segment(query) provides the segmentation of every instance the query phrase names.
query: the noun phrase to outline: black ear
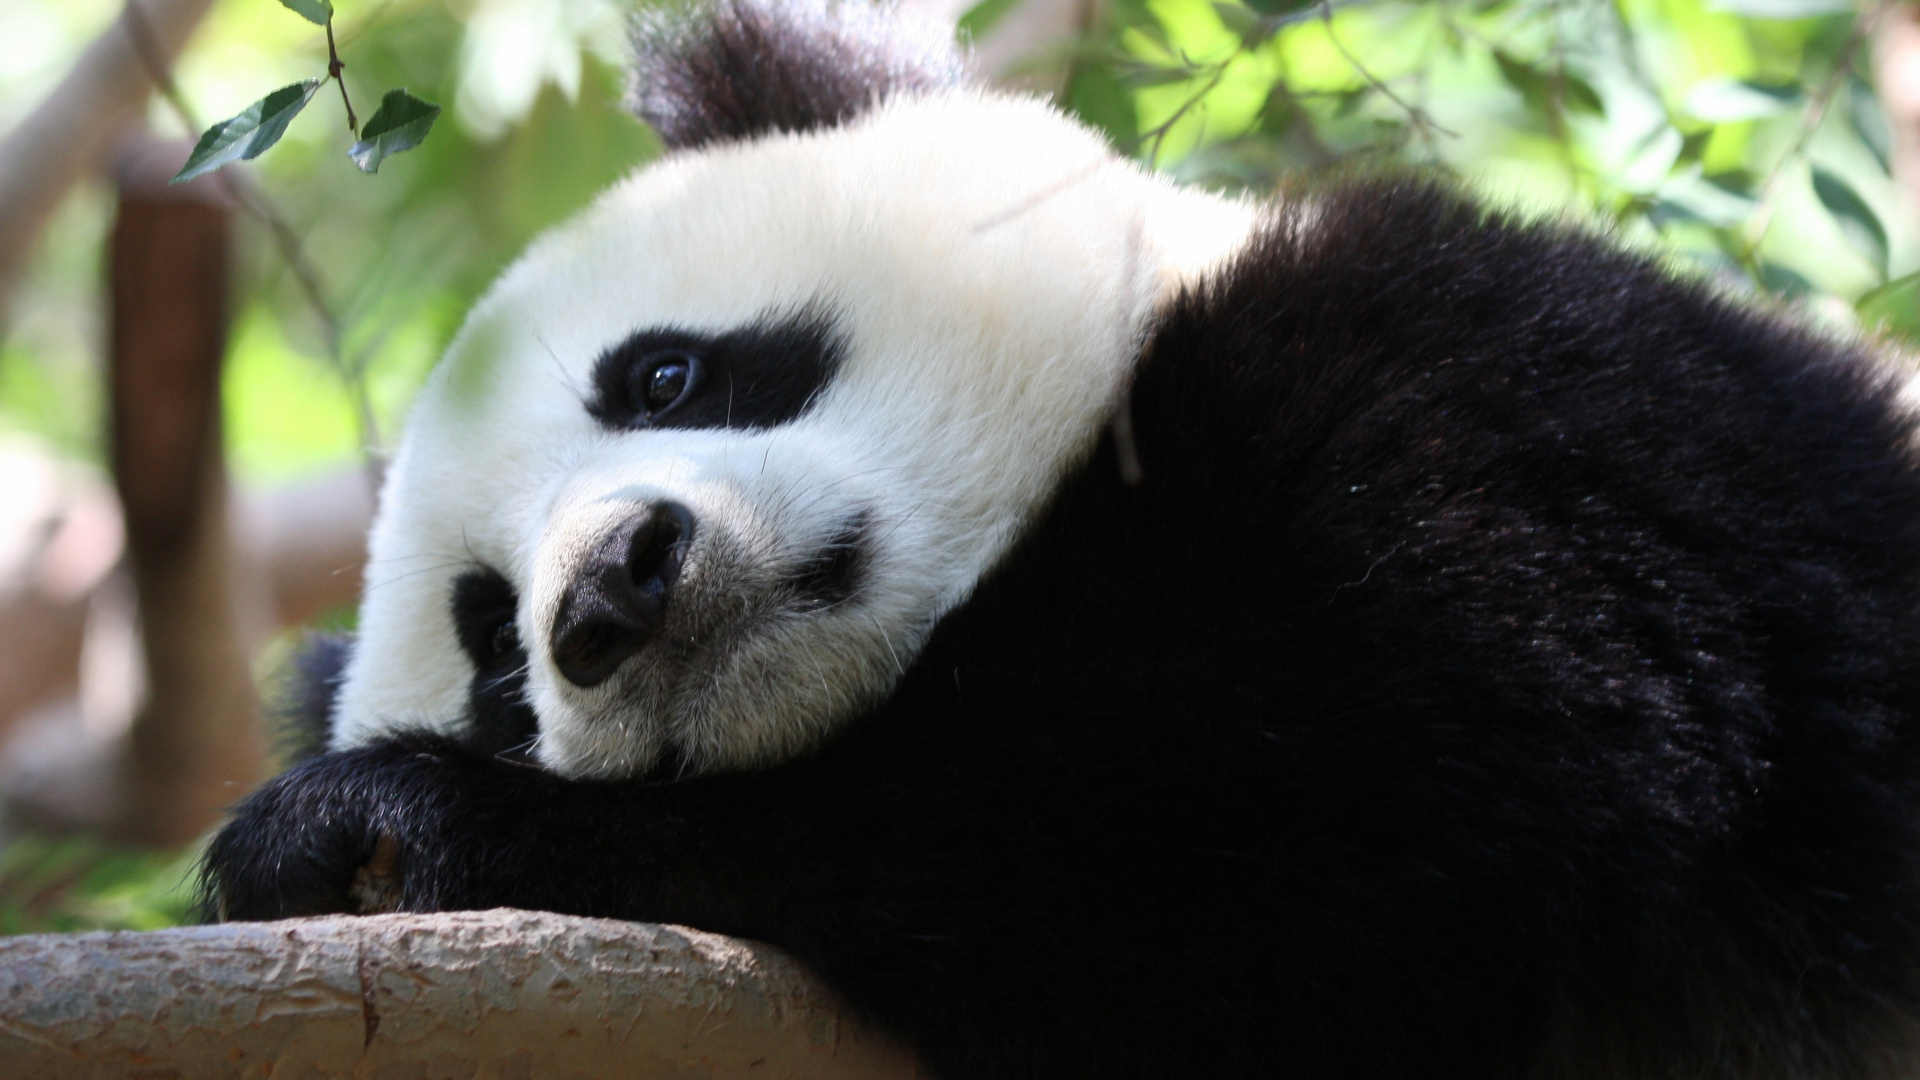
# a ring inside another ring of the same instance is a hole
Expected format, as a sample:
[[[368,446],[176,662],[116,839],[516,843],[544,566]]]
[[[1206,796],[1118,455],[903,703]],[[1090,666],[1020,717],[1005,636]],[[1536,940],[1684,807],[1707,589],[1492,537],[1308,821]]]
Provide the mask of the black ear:
[[[669,148],[692,147],[777,132],[801,132],[840,124],[895,92],[932,90],[964,84],[968,76],[949,29],[920,22],[869,0],[708,0],[687,11],[654,10],[638,17],[635,36],[636,61],[632,100],[633,111],[656,129]]]
[[[354,643],[352,635],[312,633],[297,645],[268,696],[268,711],[273,730],[276,753],[288,766],[323,753],[331,735],[331,715]]]

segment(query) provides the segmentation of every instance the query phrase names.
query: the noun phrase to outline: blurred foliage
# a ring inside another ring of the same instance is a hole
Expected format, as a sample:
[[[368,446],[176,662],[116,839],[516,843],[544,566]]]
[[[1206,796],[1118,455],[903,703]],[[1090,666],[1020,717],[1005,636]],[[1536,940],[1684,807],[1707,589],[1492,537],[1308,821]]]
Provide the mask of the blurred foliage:
[[[0,850],[0,934],[11,934],[123,929],[140,931],[191,922],[194,917],[191,878],[199,848],[182,853],[133,852],[115,849],[86,837],[51,838],[28,836],[14,839]]]
[[[1912,215],[1887,172],[1888,134],[1870,86],[1866,37],[1881,0],[1648,0],[1111,0],[1078,40],[1039,51],[1026,66],[1124,150],[1192,183],[1262,191],[1295,170],[1393,160],[1452,170],[1494,202],[1540,213],[1571,209],[1607,224],[1630,242],[1674,252],[1715,274],[1843,316],[1843,304],[1897,330],[1920,323],[1920,289],[1889,287],[1920,266]],[[351,139],[338,100],[323,94],[256,170],[316,267],[343,334],[339,358],[263,228],[243,228],[238,307],[226,389],[230,454],[242,479],[261,483],[349,459],[360,449],[351,384],[370,398],[377,444],[390,445],[406,402],[478,293],[532,235],[577,209],[610,181],[658,152],[657,140],[620,109],[621,9],[611,0],[369,0],[338,5],[336,19],[347,84],[360,101],[396,85],[449,105],[451,124],[373,179],[360,178],[342,152]],[[63,210],[0,349],[0,426],[38,432],[69,452],[98,458],[99,251],[111,206],[106,192],[90,191]],[[178,71],[183,91],[203,116],[231,115],[269,86],[325,69],[325,42],[308,24],[268,0],[220,0]],[[36,59],[0,58],[0,122],[17,115],[61,73],[49,56],[71,56],[116,10],[110,0],[8,0],[0,31],[39,45]],[[1027,0],[986,0],[963,14],[961,35],[985,35]],[[158,105],[153,126],[191,137]]]
[[[1888,130],[1871,89],[1867,41],[1878,0],[1576,0],[1110,0],[1076,40],[1032,54],[1023,71],[1131,154],[1188,182],[1261,193],[1297,170],[1396,162],[1449,170],[1494,203],[1535,214],[1574,213],[1648,250],[1666,251],[1737,287],[1797,300],[1828,317],[1920,336],[1920,233],[1888,170]],[[352,384],[371,401],[378,443],[390,445],[406,404],[471,303],[526,241],[659,150],[657,139],[620,109],[621,10],[610,0],[340,0],[335,17],[347,83],[357,101],[396,85],[451,106],[431,139],[366,179],[342,151],[351,140],[337,99],[322,94],[272,153],[251,167],[300,240],[343,330],[338,358],[281,254],[255,221],[242,224],[225,409],[229,457],[245,483],[351,462],[360,450]],[[99,460],[100,253],[111,215],[111,193],[94,185],[61,208],[0,344],[0,429],[34,431],[71,455]],[[125,855],[88,842],[27,839],[0,850],[0,932],[159,925],[185,917],[185,856]],[[202,117],[233,116],[267,87],[310,76],[325,63],[324,42],[272,0],[220,0],[176,74]],[[0,127],[16,122],[117,10],[117,0],[5,0],[0,22]],[[984,38],[1025,0],[985,0],[964,14],[960,33]],[[156,104],[152,126],[183,139],[194,135]]]
[[[1136,155],[1192,183],[1261,191],[1299,170],[1395,161],[1452,171],[1494,202],[1536,213],[1575,208],[1633,243],[1675,252],[1717,276],[1840,314],[1839,302],[1875,297],[1861,312],[1881,321],[1914,289],[1882,289],[1920,265],[1911,213],[1888,172],[1889,132],[1871,87],[1868,36],[1886,7],[1874,0],[1859,10],[1847,0],[1376,0],[1211,2],[1207,0],[1117,0],[1066,61],[1067,101]],[[972,11],[976,33],[1003,0],[988,0]]]
[[[316,270],[344,334],[339,364],[331,357],[324,328],[265,228],[243,217],[236,263],[236,310],[224,390],[229,458],[243,482],[270,483],[319,468],[349,464],[361,450],[349,379],[371,398],[377,450],[390,446],[407,402],[479,293],[531,237],[580,208],[600,189],[659,151],[656,138],[621,108],[623,33],[620,12],[607,0],[477,0],[454,7],[439,0],[384,0],[338,5],[339,48],[354,101],[377,101],[385,87],[405,86],[432,100],[456,102],[431,139],[365,178],[344,152],[352,141],[338,96],[319,95],[271,153],[252,166]],[[100,253],[112,217],[111,193],[96,185],[71,199],[55,220],[0,343],[0,429],[31,431],[71,455],[101,460],[99,361],[104,333],[99,305]],[[236,114],[267,86],[325,70],[326,40],[271,0],[219,0],[176,73],[184,95],[203,117]],[[69,59],[113,16],[116,5],[62,0],[6,0],[0,24]],[[0,120],[16,120],[63,72],[52,63],[12,77],[0,59]],[[157,102],[149,119],[155,130],[187,140],[196,136]]]

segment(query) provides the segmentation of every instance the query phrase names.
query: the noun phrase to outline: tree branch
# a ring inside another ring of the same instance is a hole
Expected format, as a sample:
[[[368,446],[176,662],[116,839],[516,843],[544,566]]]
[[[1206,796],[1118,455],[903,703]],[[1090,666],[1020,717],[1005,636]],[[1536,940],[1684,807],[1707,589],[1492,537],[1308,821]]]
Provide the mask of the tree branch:
[[[0,305],[8,296],[47,219],[72,184],[104,162],[125,127],[136,118],[155,85],[135,46],[129,22],[141,14],[124,12],[84,52],[58,86],[0,144]],[[212,0],[145,0],[145,18],[156,52],[170,64],[210,6]]]
[[[769,946],[678,928],[497,909],[491,912],[327,918],[260,924],[231,924],[139,933],[47,935],[0,939],[0,1054],[8,1076],[28,1080],[59,1077],[302,1075],[629,1076],[761,1076],[791,1080],[905,1080],[923,1075],[907,1052],[859,1022],[800,964]]]

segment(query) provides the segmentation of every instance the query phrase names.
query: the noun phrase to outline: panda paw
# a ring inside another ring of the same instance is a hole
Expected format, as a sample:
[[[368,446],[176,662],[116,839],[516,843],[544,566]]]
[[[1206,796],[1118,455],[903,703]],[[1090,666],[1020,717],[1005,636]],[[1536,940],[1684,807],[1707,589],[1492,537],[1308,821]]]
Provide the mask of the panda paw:
[[[328,914],[361,914],[435,908],[434,899],[408,887],[407,852],[432,849],[441,823],[456,817],[457,785],[448,782],[446,748],[427,740],[398,740],[358,750],[325,754],[289,769],[241,802],[208,849],[200,873],[203,912],[216,921],[253,921]]]

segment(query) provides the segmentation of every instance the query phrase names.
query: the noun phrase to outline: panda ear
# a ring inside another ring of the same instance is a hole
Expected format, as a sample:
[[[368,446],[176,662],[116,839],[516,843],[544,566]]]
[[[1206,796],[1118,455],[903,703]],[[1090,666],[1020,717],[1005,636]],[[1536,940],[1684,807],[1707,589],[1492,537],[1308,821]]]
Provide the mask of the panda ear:
[[[929,91],[966,84],[968,76],[949,29],[923,22],[870,0],[707,0],[690,10],[653,10],[638,17],[634,36],[636,57],[631,106],[674,149],[782,132],[802,132],[841,124],[894,93]]]

